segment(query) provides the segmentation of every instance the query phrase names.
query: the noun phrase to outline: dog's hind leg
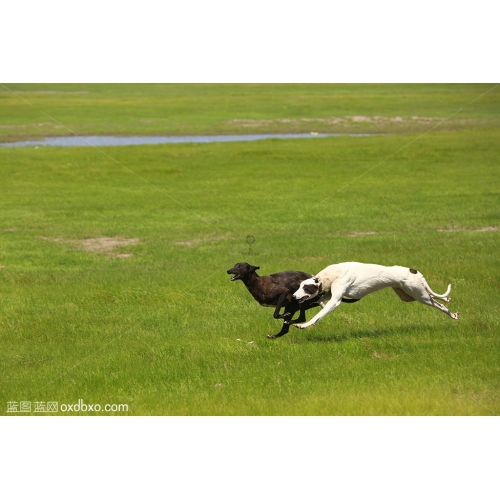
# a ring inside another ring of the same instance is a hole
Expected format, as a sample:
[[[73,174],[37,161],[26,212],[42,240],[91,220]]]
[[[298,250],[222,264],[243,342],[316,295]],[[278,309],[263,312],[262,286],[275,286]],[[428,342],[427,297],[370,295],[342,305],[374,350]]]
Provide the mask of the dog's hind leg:
[[[434,300],[438,300],[447,303],[449,303],[453,300],[449,297],[436,297],[431,295],[431,296]]]
[[[393,287],[393,289],[401,300],[405,302],[411,302],[416,300],[416,299],[409,295],[404,291],[401,288]]]
[[[451,319],[458,320],[460,316],[460,312],[453,313],[448,310],[443,304],[441,304],[435,300],[432,296],[427,296],[429,297],[424,297],[424,300],[418,299],[421,303],[434,307],[448,315]]]
[[[444,305],[436,301],[434,297],[430,294],[426,287],[424,283],[417,285],[416,283],[413,283],[409,286],[404,286],[404,292],[412,296],[416,300],[424,304],[435,308],[443,312],[453,319],[458,320],[460,316],[459,312],[454,313],[450,312]],[[441,301],[447,297],[440,297]]]

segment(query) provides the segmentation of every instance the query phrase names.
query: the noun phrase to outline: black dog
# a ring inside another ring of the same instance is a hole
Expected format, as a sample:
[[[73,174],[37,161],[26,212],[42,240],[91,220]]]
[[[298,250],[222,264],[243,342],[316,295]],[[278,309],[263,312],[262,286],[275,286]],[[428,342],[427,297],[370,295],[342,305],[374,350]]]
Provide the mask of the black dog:
[[[238,263],[226,273],[234,275],[230,281],[242,280],[245,285],[254,298],[260,305],[270,307],[275,307],[274,316],[275,319],[285,319],[281,331],[275,335],[266,335],[270,339],[275,339],[288,333],[291,324],[296,323],[301,323],[306,320],[305,311],[311,308],[322,305],[323,295],[315,297],[300,304],[293,297],[293,295],[300,285],[302,281],[313,276],[305,272],[295,271],[280,272],[266,276],[258,276],[255,271],[261,268],[245,263]],[[341,301],[349,303],[356,302],[358,299],[343,299]],[[292,320],[293,316],[300,309],[300,314],[298,320]],[[283,315],[279,313],[282,307],[285,307]]]

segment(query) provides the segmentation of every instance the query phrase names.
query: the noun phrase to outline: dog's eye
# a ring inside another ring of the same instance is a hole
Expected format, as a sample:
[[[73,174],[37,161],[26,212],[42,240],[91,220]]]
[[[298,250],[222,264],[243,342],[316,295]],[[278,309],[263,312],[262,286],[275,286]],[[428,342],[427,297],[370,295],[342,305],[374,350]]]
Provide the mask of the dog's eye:
[[[304,290],[307,294],[312,295],[316,293],[318,289],[319,288],[315,285],[306,285],[305,287],[304,285]]]

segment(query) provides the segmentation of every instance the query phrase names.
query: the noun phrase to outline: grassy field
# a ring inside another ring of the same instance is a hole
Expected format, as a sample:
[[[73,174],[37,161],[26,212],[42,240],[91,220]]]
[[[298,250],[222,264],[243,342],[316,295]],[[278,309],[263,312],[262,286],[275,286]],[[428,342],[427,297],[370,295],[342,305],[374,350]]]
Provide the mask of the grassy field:
[[[0,86],[0,141],[69,133],[66,127],[80,134],[171,134],[279,132],[376,132],[388,135],[237,143],[191,144],[102,148],[30,148],[0,149],[0,322],[1,412],[7,414],[8,402],[33,402],[51,402],[62,404],[127,404],[128,410],[100,414],[161,415],[492,415],[500,413],[499,226],[500,86],[481,97],[493,85],[338,85],[241,86],[7,85],[17,96]],[[463,314],[459,322],[421,304],[401,302],[391,290],[384,290],[352,305],[345,304],[308,331],[293,328],[287,336],[270,342],[265,335],[280,330],[271,309],[260,308],[240,282],[232,283],[225,271],[241,260],[260,266],[262,275],[294,268],[315,273],[334,262],[360,261],[413,267],[421,271],[436,292],[453,283],[451,310]],[[256,238],[249,255],[248,234]]]
[[[456,130],[500,127],[500,93],[497,89],[489,93],[486,98],[477,99],[493,85],[365,85],[154,85],[96,84],[20,85],[0,85],[0,141],[68,134],[68,129],[78,134],[158,135],[211,134],[282,132],[411,132],[426,131],[446,118],[446,122],[440,125],[440,130]],[[449,117],[460,109],[460,114]]]

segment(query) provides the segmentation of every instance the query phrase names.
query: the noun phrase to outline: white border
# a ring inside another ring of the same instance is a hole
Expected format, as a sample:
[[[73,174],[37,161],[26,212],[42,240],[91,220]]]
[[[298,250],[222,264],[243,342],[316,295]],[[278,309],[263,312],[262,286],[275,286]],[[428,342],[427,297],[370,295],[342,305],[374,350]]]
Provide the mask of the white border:
[[[404,3],[391,0],[346,2],[319,0],[295,3],[272,0],[256,0],[246,3],[223,0],[204,1],[198,0],[169,1],[115,2],[103,0],[72,3],[55,0],[40,2],[8,2],[2,6],[2,29],[0,33],[2,52],[0,79],[3,83],[24,82],[313,82],[361,83],[376,82],[477,82],[494,83],[500,81],[500,67],[497,63],[497,18],[493,2],[482,0],[455,3],[439,0]]]
[[[151,497],[241,499],[270,498],[372,498],[395,499],[489,498],[497,489],[497,462],[492,458],[499,448],[498,420],[493,417],[374,417],[285,417],[129,417],[125,418],[85,417],[18,418],[3,417],[0,431],[3,480],[2,489],[16,499],[21,491],[23,498],[147,498]]]

